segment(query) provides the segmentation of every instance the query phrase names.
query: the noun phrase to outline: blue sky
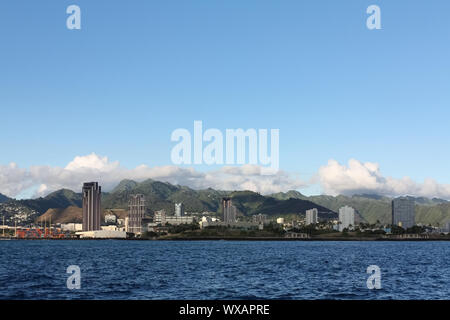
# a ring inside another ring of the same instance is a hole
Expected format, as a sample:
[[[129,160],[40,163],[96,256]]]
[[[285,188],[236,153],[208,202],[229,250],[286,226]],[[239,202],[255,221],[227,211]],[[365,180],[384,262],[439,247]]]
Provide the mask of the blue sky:
[[[450,183],[448,121],[450,114],[450,28],[448,16],[450,1],[305,1],[217,0],[159,1],[14,1],[0,2],[0,105],[3,122],[0,127],[0,164],[16,163],[23,168],[40,165],[64,167],[77,156],[95,152],[130,169],[144,163],[151,167],[171,164],[170,152],[175,143],[170,141],[171,132],[178,127],[192,130],[193,120],[202,120],[205,128],[280,128],[280,169],[299,174],[306,179],[313,175],[332,158],[345,165],[349,159],[379,163],[383,175],[398,178],[407,176],[419,182],[429,177],[446,184]],[[66,7],[72,4],[80,6],[82,14],[82,30],[66,29]],[[366,8],[373,3],[381,7],[382,30],[368,30]],[[321,192],[320,186],[311,186],[306,192]]]

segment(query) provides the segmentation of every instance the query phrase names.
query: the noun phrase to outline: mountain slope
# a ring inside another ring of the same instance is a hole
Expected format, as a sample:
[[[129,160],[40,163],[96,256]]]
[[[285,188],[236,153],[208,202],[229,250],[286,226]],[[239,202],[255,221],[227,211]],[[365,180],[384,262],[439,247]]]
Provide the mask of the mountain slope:
[[[70,190],[66,189],[61,189],[50,194],[43,198],[32,199],[28,200],[15,200],[16,202],[29,208],[35,210],[40,213],[45,213],[48,209],[55,208],[66,208],[70,206],[82,207],[82,197],[81,193],[76,193]]]
[[[143,194],[146,200],[146,204],[150,212],[163,209],[169,214],[174,214],[174,203],[179,202],[183,202],[186,211],[191,212],[217,211],[221,197],[229,193],[211,189],[203,190],[195,190],[182,186],[175,186],[171,184],[149,179],[139,183],[129,180],[123,181],[118,185],[122,187],[118,187],[108,194],[103,196],[102,208],[119,208],[126,209],[128,205],[128,199],[131,194]]]
[[[171,184],[152,180],[149,179],[140,183],[134,183],[129,180],[121,182],[118,188],[116,188],[105,197],[102,204],[104,208],[127,208],[128,199],[131,194],[139,193],[144,195],[150,212],[157,210],[164,209],[170,214],[174,214],[174,203],[181,202],[183,203],[187,212],[201,212],[205,211],[222,213],[220,206],[222,197],[231,197],[239,212],[244,215],[250,215],[261,213],[270,215],[281,214],[304,214],[306,209],[318,208],[320,213],[321,217],[325,218],[330,211],[328,208],[315,204],[308,200],[298,199],[277,200],[271,197],[267,197],[251,191],[218,191],[210,188],[203,190],[196,190],[183,186],[175,186]],[[336,216],[332,212],[331,216]]]
[[[258,193],[250,191],[223,191],[211,189],[195,190],[188,187],[166,183],[149,179],[139,183],[132,180],[123,180],[110,193],[103,193],[102,200],[102,210],[115,209],[126,210],[130,194],[144,194],[149,214],[157,210],[165,209],[168,214],[174,214],[174,203],[183,202],[186,212],[202,212],[207,211],[222,214],[220,206],[222,197],[231,197],[240,215],[248,216],[260,213],[271,216],[295,214],[304,214],[307,209],[318,208],[320,218],[336,218],[339,208],[346,205],[356,208],[356,221],[375,223],[379,221],[386,224],[391,223],[391,198],[377,195],[331,196],[324,195],[314,196],[306,196],[297,191],[291,191],[264,196]],[[59,209],[53,213],[55,217],[60,216],[64,217],[71,215],[60,210],[70,207],[82,207],[82,195],[66,189],[62,189],[52,193],[43,198],[28,200],[10,200],[10,203],[36,211],[42,215],[50,209]],[[416,222],[418,223],[444,226],[450,219],[450,202],[440,199],[415,198],[411,197],[416,203]],[[72,213],[76,210],[72,208]]]
[[[346,196],[340,195],[336,196],[320,195],[307,197],[296,191],[289,191],[285,193],[279,193],[270,195],[278,199],[285,199],[290,196],[297,197],[301,199],[308,200],[328,208],[334,211],[338,211],[340,207],[347,205],[353,207],[359,214],[364,221],[371,223],[375,223],[379,221],[386,224],[390,224],[392,219],[392,213],[391,204],[392,198],[377,195],[361,194],[363,195]],[[443,226],[448,221],[450,221],[450,202],[445,200],[436,198],[430,199],[422,197],[408,197],[416,202],[416,223],[438,225]]]
[[[431,205],[419,206],[416,205],[416,222],[421,222],[426,225],[430,224],[435,226],[444,227],[450,220],[450,203],[446,202],[447,203],[442,203],[432,206]]]
[[[7,201],[13,200],[9,197],[5,196],[5,195],[0,193],[0,203],[9,202]]]
[[[306,210],[314,208],[318,209],[320,218],[328,219],[337,217],[336,213],[331,211],[330,209],[307,200],[291,198],[285,200],[281,200],[271,197],[264,196],[250,191],[239,191],[231,193],[233,203],[241,212],[245,212],[249,215],[260,213],[270,215],[300,214],[304,215]]]
[[[277,193],[270,196],[280,199],[285,199],[290,196],[298,197],[300,199],[310,201],[333,211],[338,212],[340,207],[347,205],[353,207],[356,211],[359,221],[374,223],[378,220],[383,223],[390,223],[391,219],[390,199],[388,198],[363,195],[358,196],[358,195],[350,197],[340,195],[335,197],[326,195],[314,196],[307,197],[296,191],[291,191],[284,193]]]
[[[0,203],[4,203],[9,201],[12,200],[12,199],[0,193]]]
[[[46,221],[47,223],[51,220],[52,223],[82,223],[82,209],[78,207],[74,206],[70,206],[66,208],[59,208],[49,209],[42,215],[37,218],[35,222],[40,223]]]

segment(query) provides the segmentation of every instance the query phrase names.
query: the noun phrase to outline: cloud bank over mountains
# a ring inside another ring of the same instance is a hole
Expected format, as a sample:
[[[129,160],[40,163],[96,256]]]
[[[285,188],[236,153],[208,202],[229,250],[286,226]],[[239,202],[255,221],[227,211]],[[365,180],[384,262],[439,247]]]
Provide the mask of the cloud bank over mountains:
[[[125,168],[117,161],[111,161],[106,157],[102,157],[93,153],[85,156],[77,156],[64,167],[38,166],[32,166],[26,169],[18,167],[16,164],[0,165],[0,193],[13,197],[20,196],[24,191],[32,189],[32,196],[43,196],[53,191],[63,188],[80,191],[83,182],[90,181],[99,181],[104,191],[109,191],[113,188],[123,179],[132,179],[138,181],[142,181],[149,178],[175,184],[184,185],[196,189],[213,188],[223,190],[249,190],[267,194],[305,188],[314,182],[301,181],[295,174],[280,171],[274,175],[262,175],[261,167],[256,165],[245,165],[238,167],[223,167],[219,169],[204,172],[193,169],[171,165],[156,167],[141,165],[131,169]],[[343,165],[332,159],[325,165],[320,167],[315,180],[319,183],[323,193],[333,195],[343,194],[347,195],[367,193],[391,196],[408,195],[450,199],[450,184],[440,184],[432,179],[427,179],[422,183],[418,183],[407,177],[399,179],[383,176],[377,163],[363,162],[353,159],[349,160],[348,165]]]
[[[350,159],[347,166],[339,164],[336,160],[329,160],[327,165],[323,166],[319,169],[319,178],[320,184],[325,194],[336,195],[340,194],[349,195],[366,193],[390,196],[399,196],[404,195],[421,196],[431,198],[435,197],[447,199],[450,199],[450,184],[441,184],[430,178],[419,184],[408,177],[398,179],[382,176],[378,163],[367,162],[363,163],[354,159]]]
[[[85,156],[77,156],[69,163],[65,167],[33,166],[28,169],[19,168],[16,164],[0,165],[0,192],[11,197],[15,197],[27,189],[35,187],[34,196],[42,196],[59,189],[66,188],[76,191],[81,190],[82,183],[88,181],[99,181],[104,191],[109,191],[117,185],[122,179],[129,179],[140,181],[151,179],[187,186],[196,189],[203,189],[210,188],[225,190],[251,190],[265,194],[293,189],[303,188],[306,184],[287,173],[280,170],[276,175],[263,175],[260,166],[252,165],[244,165],[240,167],[224,167],[220,169],[207,172],[198,171],[192,168],[185,168],[172,165],[156,167],[150,167],[146,165],[141,165],[129,170],[121,165],[118,161],[111,162],[107,157],[101,157],[94,153]]]

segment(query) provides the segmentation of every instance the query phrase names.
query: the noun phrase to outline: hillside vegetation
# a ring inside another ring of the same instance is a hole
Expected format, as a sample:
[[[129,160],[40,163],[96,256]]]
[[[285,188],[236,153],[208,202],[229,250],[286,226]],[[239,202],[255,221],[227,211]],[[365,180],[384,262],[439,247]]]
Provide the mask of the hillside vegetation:
[[[306,196],[297,191],[291,191],[264,196],[258,193],[250,191],[224,191],[211,189],[195,190],[188,187],[148,179],[142,182],[138,182],[131,180],[122,180],[111,192],[102,194],[102,207],[105,212],[112,209],[118,210],[120,216],[125,216],[128,205],[128,200],[131,194],[141,194],[145,196],[148,214],[152,214],[154,211],[164,209],[169,214],[174,214],[174,203],[183,202],[186,212],[201,212],[205,211],[222,214],[220,206],[222,197],[231,197],[239,215],[249,216],[260,213],[272,216],[304,215],[306,210],[313,208],[318,208],[320,218],[336,218],[339,208],[346,205],[353,207],[356,211],[356,222],[376,223],[377,221],[387,224],[391,223],[391,198],[377,195],[330,196],[326,195]],[[54,192],[42,198],[27,200],[10,200],[6,202],[35,211],[40,214],[33,219],[44,214],[56,216],[54,222],[65,222],[72,218],[76,221],[80,221],[82,200],[82,195],[71,190],[63,189]],[[441,199],[415,198],[410,197],[416,202],[416,222],[428,225],[443,226],[450,220],[450,202]],[[66,207],[71,210],[65,211]]]
[[[309,197],[304,195],[297,191],[287,191],[289,192],[273,194],[272,196],[278,199],[284,199],[294,197],[299,199],[308,200],[328,208],[334,211],[338,211],[340,207],[347,205],[353,207],[359,214],[363,220],[369,223],[375,223],[378,221],[387,224],[391,223],[392,212],[391,205],[392,198],[375,195],[361,195],[345,196],[341,195],[335,196],[322,195]],[[409,197],[416,202],[416,223],[429,224],[437,226],[444,226],[450,219],[450,202],[436,198],[430,199],[422,197]]]

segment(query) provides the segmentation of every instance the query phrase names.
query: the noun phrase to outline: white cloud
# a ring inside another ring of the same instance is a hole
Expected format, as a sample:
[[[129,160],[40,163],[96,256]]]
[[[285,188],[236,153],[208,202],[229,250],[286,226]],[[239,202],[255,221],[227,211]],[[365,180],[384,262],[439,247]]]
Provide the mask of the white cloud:
[[[76,156],[73,161],[70,162],[65,168],[66,170],[75,171],[82,169],[94,169],[105,172],[111,171],[119,167],[119,162],[114,162],[110,163],[107,157],[101,157],[93,153],[86,156]]]
[[[324,193],[332,195],[342,194],[347,195],[366,193],[373,193],[381,195],[394,196],[407,195],[422,196],[430,198],[437,197],[446,199],[450,199],[450,185],[446,184],[440,184],[432,179],[427,179],[422,183],[418,183],[407,177],[399,179],[383,176],[377,163],[366,162],[364,163],[354,159],[349,160],[348,165],[342,165],[333,159],[328,161],[328,165],[322,166],[319,170],[319,180]]]
[[[262,174],[262,167],[255,165],[231,166],[225,166],[219,169],[204,172],[189,168],[170,165],[166,166],[152,167],[141,165],[131,169],[125,168],[117,161],[111,161],[106,157],[102,157],[94,153],[84,156],[77,156],[64,167],[34,166],[27,168],[19,168],[14,162],[7,165],[0,165],[0,193],[13,197],[31,189],[35,196],[43,196],[53,191],[63,188],[80,191],[83,182],[90,181],[99,181],[103,190],[108,191],[115,187],[123,179],[132,179],[138,181],[142,181],[150,178],[156,180],[187,186],[196,189],[212,188],[223,190],[251,190],[265,194],[305,188],[308,183],[302,181],[289,173],[281,171],[273,175]],[[409,195],[450,199],[450,185],[440,184],[432,179],[427,179],[422,183],[418,183],[407,177],[399,179],[383,176],[377,163],[367,162],[363,163],[352,158],[347,165],[343,165],[334,160],[329,160],[327,165],[320,167],[317,177],[317,181],[320,185],[323,193],[332,195],[343,194],[348,195],[364,193],[373,193],[390,196]]]
[[[0,165],[0,193],[10,196],[15,195],[28,188],[34,185],[31,177],[30,172],[25,169],[19,168],[15,163],[11,163],[8,165]]]
[[[119,162],[110,162],[107,157],[101,157],[93,153],[85,156],[77,156],[69,163],[65,167],[33,166],[28,169],[19,168],[13,163],[6,166],[0,166],[0,193],[13,197],[32,187],[36,190],[35,196],[43,196],[51,192],[62,188],[66,188],[76,191],[80,190],[83,182],[90,181],[99,181],[103,190],[108,191],[115,187],[123,179],[130,179],[141,181],[149,178],[162,181],[188,186],[196,189],[211,188],[226,190],[250,190],[266,194],[269,193],[297,189],[304,186],[301,181],[280,170],[276,175],[261,175],[261,167],[253,165],[246,165],[239,167],[224,167],[218,170],[203,172],[197,171],[192,168],[185,168],[171,165],[167,166],[153,167],[142,165],[129,169],[121,166]]]

